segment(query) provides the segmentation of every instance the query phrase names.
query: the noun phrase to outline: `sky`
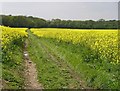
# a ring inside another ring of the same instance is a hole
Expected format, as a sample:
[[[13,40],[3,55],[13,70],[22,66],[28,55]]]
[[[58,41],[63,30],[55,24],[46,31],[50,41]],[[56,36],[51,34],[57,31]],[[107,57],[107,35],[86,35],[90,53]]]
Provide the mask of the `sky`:
[[[85,1],[83,2],[77,2],[70,0],[71,2],[52,2],[55,0],[51,0],[51,2],[47,2],[47,0],[45,0],[46,2],[28,2],[8,2],[5,0],[7,2],[1,2],[0,4],[0,8],[3,10],[0,10],[0,14],[13,15],[18,15],[33,16],[43,18],[49,20],[59,18],[59,19],[72,20],[97,20],[102,19],[111,20],[118,19],[118,0],[114,0],[114,3],[113,0],[109,0],[109,3],[108,0],[106,2],[102,2],[102,0],[97,0],[100,2],[94,2],[94,0],[90,2]]]
[[[34,0],[34,2],[119,2],[120,0]],[[0,2],[33,2],[33,0],[0,0]]]

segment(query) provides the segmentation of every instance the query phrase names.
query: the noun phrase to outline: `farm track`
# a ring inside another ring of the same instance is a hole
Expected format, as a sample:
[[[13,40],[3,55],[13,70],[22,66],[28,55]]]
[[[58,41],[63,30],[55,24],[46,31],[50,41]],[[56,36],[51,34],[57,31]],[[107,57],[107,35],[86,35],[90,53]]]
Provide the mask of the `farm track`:
[[[81,89],[90,89],[90,87],[87,87],[84,81],[81,79],[80,74],[79,74],[74,70],[72,68],[67,62],[68,61],[62,58],[55,52],[54,51],[51,46],[52,45],[47,44],[47,41],[45,40],[43,40],[34,35],[30,32],[28,30],[29,36],[29,37],[33,38],[32,39],[37,41],[37,45],[42,49],[44,55],[45,54],[46,54],[48,58],[46,59],[51,60],[51,62],[56,64],[61,72],[63,72],[60,74],[64,74],[65,73],[69,75],[67,76],[71,77],[69,79],[73,79],[78,83],[76,84],[78,88],[79,86],[80,88]],[[70,85],[69,88],[70,89],[74,89],[72,88],[76,89],[76,86],[73,85],[74,86]],[[43,87],[39,86],[36,84],[38,89],[41,88]],[[35,68],[33,62],[30,62],[31,63],[33,64],[33,68]],[[29,62],[28,61],[27,63],[29,66]],[[29,41],[30,43],[30,39],[28,39]],[[35,74],[37,75],[37,71]],[[35,82],[36,83],[39,81]],[[36,76],[35,78],[37,78]],[[67,79],[69,78],[65,78]]]
[[[90,87],[86,87],[84,82],[80,77],[80,75],[76,72],[74,72],[76,71],[72,69],[65,60],[61,58],[56,54],[54,52],[52,49],[53,48],[49,48],[51,47],[45,43],[43,42],[45,41],[40,41],[39,44],[47,55],[48,55],[49,59],[50,59],[58,66],[61,71],[65,71],[73,78],[71,79],[75,79],[78,83],[82,90],[83,89],[90,89]]]
[[[59,65],[57,66],[61,69],[60,70],[64,69],[70,74],[72,78],[77,80],[80,86],[80,88],[81,86],[83,90],[85,87],[78,74],[74,73],[76,72],[70,68],[71,67],[64,62],[66,61],[62,59],[58,56],[50,51],[49,51],[47,46],[41,42],[41,45],[44,50],[46,53],[47,55],[48,53],[49,59],[50,59],[56,63],[56,65]]]
[[[27,39],[26,39],[24,47],[24,54],[25,68],[25,75],[24,73],[25,79],[25,89],[37,89],[42,90],[43,89],[42,85],[38,82],[37,77],[37,72],[35,63],[34,63],[30,60],[29,55],[27,51],[28,42]]]

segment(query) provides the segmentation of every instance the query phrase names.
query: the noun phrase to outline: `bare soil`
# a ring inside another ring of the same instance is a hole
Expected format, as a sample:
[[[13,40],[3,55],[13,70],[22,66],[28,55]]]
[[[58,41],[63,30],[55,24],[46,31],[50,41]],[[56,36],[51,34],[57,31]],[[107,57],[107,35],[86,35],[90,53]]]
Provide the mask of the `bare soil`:
[[[27,39],[24,46],[24,54],[25,68],[25,75],[24,73],[25,77],[25,89],[41,89],[42,91],[43,88],[41,84],[39,83],[37,78],[38,76],[37,77],[37,72],[35,63],[31,61],[29,55],[27,51],[27,44],[28,46]]]

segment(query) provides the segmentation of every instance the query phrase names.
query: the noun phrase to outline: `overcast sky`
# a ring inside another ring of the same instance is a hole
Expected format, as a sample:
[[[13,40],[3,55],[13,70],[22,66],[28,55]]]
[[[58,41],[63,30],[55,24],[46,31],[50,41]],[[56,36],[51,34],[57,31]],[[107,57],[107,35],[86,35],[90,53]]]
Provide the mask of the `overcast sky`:
[[[2,12],[1,10],[0,14],[6,14],[19,15],[34,16],[46,19],[51,19],[55,18],[66,19],[84,20],[90,19],[95,20],[102,19],[102,18],[107,20],[112,19],[110,20],[117,19],[118,19],[118,3],[116,2],[18,2],[3,2],[5,3],[1,3],[2,7]]]

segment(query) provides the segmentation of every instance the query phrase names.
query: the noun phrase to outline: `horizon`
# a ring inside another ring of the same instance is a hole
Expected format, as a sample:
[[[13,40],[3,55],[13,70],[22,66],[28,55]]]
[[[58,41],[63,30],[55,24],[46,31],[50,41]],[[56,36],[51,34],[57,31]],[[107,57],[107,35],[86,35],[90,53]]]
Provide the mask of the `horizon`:
[[[49,21],[53,20],[51,19],[49,20],[44,18],[33,16],[27,15],[29,16],[23,15],[17,15],[5,14],[3,15],[4,14],[0,14],[0,16],[4,15],[2,16],[6,15],[4,16],[19,16],[30,17],[42,19]],[[55,19],[66,20],[66,21],[70,20],[75,21],[89,21],[90,20],[95,21],[99,21],[101,19],[96,20],[88,19],[83,20],[77,19],[64,19],[56,18],[52,18]],[[113,20],[118,21],[118,19],[113,19],[107,20],[103,18],[100,18],[106,21],[108,21]]]

